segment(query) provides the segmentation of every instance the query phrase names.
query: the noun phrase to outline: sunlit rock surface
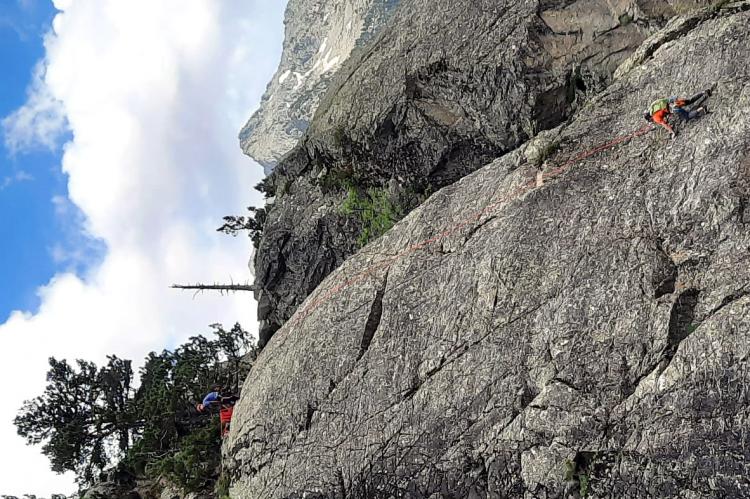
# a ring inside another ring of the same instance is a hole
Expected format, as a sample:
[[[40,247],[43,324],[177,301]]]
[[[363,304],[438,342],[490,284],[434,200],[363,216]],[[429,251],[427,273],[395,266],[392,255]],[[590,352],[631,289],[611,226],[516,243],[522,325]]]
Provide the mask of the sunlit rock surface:
[[[613,79],[550,125],[549,140],[556,143],[539,163],[530,161],[522,127],[495,161],[435,193],[386,234],[342,262],[308,297],[266,346],[245,383],[225,451],[225,466],[232,479],[232,497],[282,498],[291,497],[527,497],[750,497],[748,439],[750,320],[750,17],[747,3],[730,3],[693,15],[668,36],[657,34]],[[713,86],[709,115],[681,126],[674,142],[663,130],[650,131],[570,164],[570,158],[642,128],[641,110],[658,96],[692,93]],[[513,135],[518,120],[484,122],[467,112],[470,130],[487,129],[487,140]],[[510,51],[523,25],[506,26],[507,37],[496,37],[497,50]],[[308,210],[301,187],[284,209]],[[515,106],[496,102],[497,110],[523,114],[526,96]],[[475,43],[476,32],[454,37],[457,45]],[[450,76],[441,88],[463,88]],[[359,122],[356,113],[349,115],[354,137]],[[424,93],[404,110],[424,105]],[[415,18],[414,23],[428,26],[435,19]],[[464,97],[454,92],[458,110]],[[469,83],[472,74],[457,72]],[[352,74],[367,70],[364,62]]]

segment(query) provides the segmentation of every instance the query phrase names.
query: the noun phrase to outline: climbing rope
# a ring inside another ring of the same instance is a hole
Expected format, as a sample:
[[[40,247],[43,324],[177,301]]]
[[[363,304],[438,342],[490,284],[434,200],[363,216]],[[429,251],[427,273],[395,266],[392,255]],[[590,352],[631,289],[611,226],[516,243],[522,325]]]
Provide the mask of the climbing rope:
[[[560,176],[576,163],[608,149],[637,137],[644,135],[654,129],[649,123],[637,130],[582,152],[567,161],[532,180],[521,185],[505,196],[479,210],[472,213],[462,220],[429,238],[408,246],[399,252],[367,267],[350,278],[333,287],[311,302],[304,308],[297,313],[291,323],[293,327],[305,319],[316,309],[347,288],[366,279],[376,271],[390,266],[407,256],[445,239],[467,226],[478,222],[483,216],[491,213],[501,206],[517,199],[536,188],[545,181]]]

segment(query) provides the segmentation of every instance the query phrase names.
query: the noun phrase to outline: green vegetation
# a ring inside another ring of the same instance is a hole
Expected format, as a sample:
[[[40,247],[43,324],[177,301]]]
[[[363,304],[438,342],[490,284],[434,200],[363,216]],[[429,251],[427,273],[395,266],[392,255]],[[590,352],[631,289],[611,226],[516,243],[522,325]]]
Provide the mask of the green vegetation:
[[[341,214],[356,216],[362,225],[362,231],[357,240],[358,245],[362,247],[372,240],[382,235],[404,216],[402,209],[393,203],[385,189],[368,189],[364,194],[358,189],[354,187],[349,187],[347,196],[341,208]]]
[[[209,425],[195,430],[180,441],[179,450],[147,466],[147,474],[155,478],[162,476],[186,491],[197,491],[210,489],[216,481],[216,477],[220,468],[220,454],[217,450],[217,444],[220,438],[219,423],[218,418],[214,416]]]
[[[588,496],[589,490],[589,478],[587,474],[580,474],[578,475],[580,495],[584,499]]]
[[[266,198],[275,196],[275,189],[273,181],[273,175],[270,175],[263,178],[254,188],[256,190],[264,194]]]
[[[627,12],[622,14],[618,18],[620,26],[623,27],[628,25],[633,21],[633,17],[628,13]]]
[[[580,497],[585,499],[588,495],[590,487],[590,478],[586,470],[581,468],[575,461],[569,459],[564,462],[565,469],[564,478],[565,482],[577,481],[579,486]]]
[[[537,157],[534,160],[534,165],[537,167],[541,167],[547,159],[548,159],[555,153],[559,150],[560,146],[560,142],[556,140],[548,143],[543,146],[540,150]]]
[[[215,493],[218,499],[230,499],[229,493],[230,481],[227,475],[221,475],[216,485],[215,489]]]
[[[131,361],[110,356],[106,365],[98,367],[92,362],[78,360],[73,364],[50,357],[46,388],[42,395],[25,402],[14,422],[20,435],[30,444],[42,444],[42,451],[51,461],[53,470],[58,472],[73,471],[81,488],[92,484],[103,470],[115,467],[135,476],[164,477],[186,491],[207,491],[215,486],[220,475],[220,440],[218,419],[198,414],[194,407],[215,383],[236,394],[249,369],[257,351],[248,334],[237,323],[230,331],[216,324],[210,326],[214,337],[194,336],[175,350],[149,354],[139,372],[140,386],[133,387],[134,375]]]
[[[565,468],[564,478],[565,482],[574,480],[576,473],[576,464],[572,460],[568,459],[564,462]]]
[[[258,248],[262,234],[263,228],[267,218],[267,214],[264,208],[247,207],[247,209],[251,214],[247,216],[227,216],[223,217],[224,224],[216,230],[235,237],[240,232],[246,230],[255,248]]]

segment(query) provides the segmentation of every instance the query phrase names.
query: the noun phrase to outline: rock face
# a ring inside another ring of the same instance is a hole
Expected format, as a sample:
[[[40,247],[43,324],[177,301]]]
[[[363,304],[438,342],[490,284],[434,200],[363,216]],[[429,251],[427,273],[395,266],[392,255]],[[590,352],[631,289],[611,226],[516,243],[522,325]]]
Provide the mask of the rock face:
[[[515,148],[543,130],[554,128],[567,120],[588,97],[607,87],[616,68],[676,11],[670,3],[658,0],[499,1],[403,0],[372,42],[354,52],[336,75],[301,143],[281,162],[267,181],[267,194],[275,196],[255,260],[261,328],[260,341],[263,345],[326,275],[358,249],[357,240],[364,227],[355,215],[342,215],[341,206],[350,189],[386,191],[399,212],[407,213],[425,197]]]
[[[280,158],[294,146],[307,128],[322,95],[327,88],[331,77],[348,57],[353,49],[366,43],[380,28],[398,3],[398,0],[347,0],[340,2],[321,0],[289,0],[285,17],[285,39],[281,63],[262,99],[261,107],[250,119],[240,133],[240,141],[242,149],[264,167],[266,174],[270,173]]]
[[[726,4],[671,23],[667,31],[652,39],[601,93],[587,100],[573,117],[562,111],[541,138],[552,144],[540,157],[536,140],[510,150],[537,126],[522,127],[537,108],[520,65],[512,79],[496,72],[498,82],[520,85],[494,101],[496,121],[482,120],[457,104],[463,99],[456,92],[452,112],[467,116],[466,137],[486,127],[485,141],[510,152],[431,196],[391,230],[344,262],[324,280],[265,347],[245,384],[225,450],[225,465],[233,480],[232,497],[492,498],[635,497],[750,497],[749,405],[750,305],[750,16],[748,3]],[[709,115],[682,125],[674,142],[663,130],[646,131],[639,111],[659,96],[690,93],[714,86]],[[414,110],[442,86],[446,94],[432,100],[448,107],[447,95],[486,73],[480,57],[476,73],[451,72],[458,60],[448,56],[440,72],[394,115],[394,130],[401,130],[405,120],[424,120],[423,132],[439,128]],[[502,67],[523,54],[528,23],[506,26],[503,17],[485,27],[506,30],[499,47],[509,53]],[[420,152],[396,168],[428,172]],[[377,121],[352,114],[353,137]],[[460,27],[461,13],[482,2],[459,2],[464,8],[450,11]],[[418,34],[434,21],[423,17],[413,19]],[[419,51],[419,36],[402,47],[404,54]],[[455,45],[468,47],[476,37],[456,36]],[[520,19],[530,3],[513,3]],[[397,154],[372,145],[371,154]],[[542,73],[543,89],[556,86]],[[426,138],[420,148],[442,140]],[[326,116],[345,115],[332,107]]]
[[[214,499],[214,494],[188,493],[173,485],[164,479],[137,478],[129,473],[124,471],[110,470],[102,477],[102,481],[91,487],[82,495],[80,499]]]

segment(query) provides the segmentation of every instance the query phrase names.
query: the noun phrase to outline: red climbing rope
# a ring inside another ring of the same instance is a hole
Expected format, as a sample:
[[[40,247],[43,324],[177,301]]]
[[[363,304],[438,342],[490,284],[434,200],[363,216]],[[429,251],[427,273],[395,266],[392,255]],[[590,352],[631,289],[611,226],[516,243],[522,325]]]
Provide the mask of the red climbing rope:
[[[363,280],[370,276],[377,270],[389,267],[397,261],[408,255],[449,237],[465,227],[478,221],[485,215],[495,210],[500,206],[516,199],[538,186],[538,182],[557,177],[566,171],[574,164],[605,150],[637,137],[644,135],[653,129],[649,123],[643,127],[629,134],[618,137],[608,142],[582,152],[564,163],[550,170],[539,177],[523,184],[502,198],[471,214],[467,217],[432,237],[408,246],[398,253],[369,266],[351,278],[340,283],[309,303],[304,309],[300,310],[292,321],[292,325],[298,324],[311,314],[315,309],[328,301],[346,288]]]

